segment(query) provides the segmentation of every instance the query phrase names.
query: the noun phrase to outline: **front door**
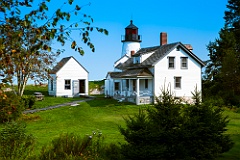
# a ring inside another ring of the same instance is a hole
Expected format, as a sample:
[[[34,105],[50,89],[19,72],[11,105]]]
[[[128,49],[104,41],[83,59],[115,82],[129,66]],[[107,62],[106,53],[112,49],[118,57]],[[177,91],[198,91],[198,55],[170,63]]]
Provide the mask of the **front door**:
[[[85,93],[85,80],[79,80],[79,93]]]

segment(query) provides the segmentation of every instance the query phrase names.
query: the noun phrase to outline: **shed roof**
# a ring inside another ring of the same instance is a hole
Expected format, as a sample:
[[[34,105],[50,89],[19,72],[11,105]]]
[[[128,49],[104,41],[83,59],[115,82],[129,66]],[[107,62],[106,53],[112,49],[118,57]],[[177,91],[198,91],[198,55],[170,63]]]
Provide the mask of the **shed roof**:
[[[72,56],[68,57],[67,57],[60,59],[62,60],[58,62],[56,66],[52,67],[54,68],[48,73],[52,74],[56,74],[68,61],[72,58],[87,72],[89,73],[76,59]]]

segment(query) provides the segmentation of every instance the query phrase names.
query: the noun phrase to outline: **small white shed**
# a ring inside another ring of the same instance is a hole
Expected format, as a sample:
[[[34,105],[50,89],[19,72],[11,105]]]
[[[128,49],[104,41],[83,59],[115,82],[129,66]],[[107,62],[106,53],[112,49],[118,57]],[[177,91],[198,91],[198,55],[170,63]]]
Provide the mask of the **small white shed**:
[[[68,57],[66,57],[61,60],[50,72],[50,77],[48,81],[48,91],[49,95],[56,96],[70,97],[74,97],[82,95],[88,95],[88,76],[89,72],[72,56]]]

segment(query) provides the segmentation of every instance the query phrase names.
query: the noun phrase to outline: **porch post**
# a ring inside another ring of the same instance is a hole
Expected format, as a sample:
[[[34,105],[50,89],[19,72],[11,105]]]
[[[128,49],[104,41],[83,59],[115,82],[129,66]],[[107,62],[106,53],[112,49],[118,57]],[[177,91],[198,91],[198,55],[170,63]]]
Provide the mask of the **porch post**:
[[[113,99],[115,96],[115,79],[113,79]]]
[[[139,102],[139,97],[140,93],[139,95],[140,90],[139,85],[139,78],[137,78],[137,82],[136,93],[136,103],[138,106]]]

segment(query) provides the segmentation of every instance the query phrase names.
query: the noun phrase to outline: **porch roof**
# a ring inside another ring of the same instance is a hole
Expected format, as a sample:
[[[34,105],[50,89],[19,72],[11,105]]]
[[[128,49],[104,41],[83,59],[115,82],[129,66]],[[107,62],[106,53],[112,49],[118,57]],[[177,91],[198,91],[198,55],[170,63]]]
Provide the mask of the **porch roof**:
[[[112,78],[131,78],[146,77],[153,77],[153,74],[146,68],[139,68],[135,69],[129,69],[122,72],[111,72],[111,74],[110,74]]]

